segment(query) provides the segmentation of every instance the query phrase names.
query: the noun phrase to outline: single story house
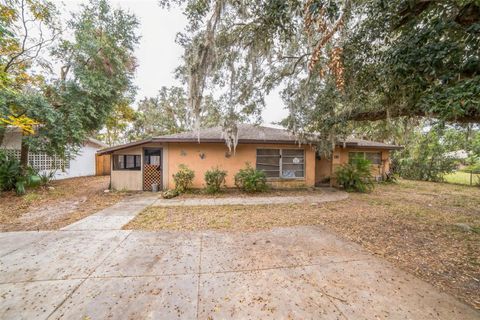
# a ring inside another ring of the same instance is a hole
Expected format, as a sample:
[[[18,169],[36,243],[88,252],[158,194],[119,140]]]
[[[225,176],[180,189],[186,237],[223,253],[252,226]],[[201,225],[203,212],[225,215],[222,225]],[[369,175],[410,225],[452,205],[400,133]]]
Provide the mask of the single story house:
[[[54,179],[61,179],[84,176],[96,175],[96,152],[108,146],[102,142],[92,138],[88,138],[81,147],[78,154],[72,159],[66,160],[59,157],[52,156],[42,153],[29,153],[28,158],[29,165],[36,169],[41,173],[55,171]],[[15,127],[7,127],[3,138],[0,145],[1,150],[9,155],[20,159],[20,153],[22,137],[22,133],[20,129]]]
[[[401,147],[382,143],[355,139],[345,141],[337,146],[329,158],[320,157],[313,146],[306,144],[300,144],[290,132],[280,129],[243,124],[238,126],[238,144],[234,152],[229,151],[222,136],[221,127],[202,129],[198,132],[187,132],[156,137],[103,149],[96,154],[111,154],[111,188],[121,190],[152,190],[152,184],[156,183],[160,188],[167,189],[175,187],[172,175],[178,171],[180,163],[195,171],[193,187],[200,188],[204,187],[204,175],[207,170],[218,167],[228,172],[226,183],[227,187],[234,187],[234,175],[248,163],[252,166],[265,171],[269,184],[275,187],[287,187],[314,186],[329,181],[337,167],[348,162],[349,158],[361,156],[371,160],[374,176],[382,177],[389,169],[389,152]]]

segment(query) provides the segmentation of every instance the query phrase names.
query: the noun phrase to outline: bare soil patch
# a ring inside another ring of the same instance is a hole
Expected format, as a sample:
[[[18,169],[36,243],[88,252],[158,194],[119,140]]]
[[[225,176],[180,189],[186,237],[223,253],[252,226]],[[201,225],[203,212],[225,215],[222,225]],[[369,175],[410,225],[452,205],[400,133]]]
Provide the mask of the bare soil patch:
[[[125,229],[158,230],[200,230],[211,229],[251,231],[283,226],[308,225],[324,225],[334,232],[361,245],[374,254],[381,256],[401,268],[416,275],[437,287],[450,293],[478,309],[480,308],[480,188],[447,184],[411,181],[401,181],[397,184],[380,185],[371,194],[351,194],[349,199],[343,201],[317,204],[308,204],[240,206],[164,207],[149,207],[125,227]]]
[[[123,192],[113,192],[105,193],[104,190],[108,189],[109,183],[109,177],[105,176],[97,177],[93,176],[91,177],[82,177],[53,181],[50,186],[54,188],[40,188],[33,190],[29,190],[27,194],[19,197],[12,192],[5,192],[0,194],[0,231],[54,230],[60,228],[79,220],[104,208],[114,204],[130,194]]]

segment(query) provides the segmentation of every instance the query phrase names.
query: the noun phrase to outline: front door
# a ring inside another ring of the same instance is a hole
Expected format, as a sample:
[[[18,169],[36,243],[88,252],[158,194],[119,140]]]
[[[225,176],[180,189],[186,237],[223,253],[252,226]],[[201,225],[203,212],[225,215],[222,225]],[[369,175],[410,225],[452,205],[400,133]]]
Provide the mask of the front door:
[[[162,188],[162,148],[150,148],[148,149],[144,149],[143,180],[143,189],[146,191],[152,191],[155,183],[160,191]]]

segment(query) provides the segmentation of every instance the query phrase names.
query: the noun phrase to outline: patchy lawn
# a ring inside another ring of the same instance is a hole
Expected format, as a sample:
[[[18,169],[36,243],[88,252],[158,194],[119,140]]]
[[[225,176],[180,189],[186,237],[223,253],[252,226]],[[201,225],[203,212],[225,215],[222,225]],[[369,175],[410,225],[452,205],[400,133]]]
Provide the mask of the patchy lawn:
[[[18,196],[13,192],[5,192],[0,194],[0,231],[52,230],[60,228],[79,220],[99,210],[112,205],[128,195],[128,193],[116,192],[105,193],[104,190],[109,188],[109,176],[102,176],[100,177],[83,177],[54,181],[50,184],[51,188],[40,188],[33,190],[29,190],[28,193],[22,196]]]
[[[472,174],[472,178],[470,173],[466,172],[458,171],[451,173],[444,176],[445,182],[450,183],[469,185],[473,185],[480,184],[480,174]]]
[[[210,229],[251,231],[283,226],[308,225],[323,225],[340,235],[360,244],[371,252],[416,275],[437,287],[454,295],[476,308],[480,308],[480,188],[449,184],[409,181],[401,181],[397,184],[380,185],[371,194],[351,194],[348,200],[315,205],[307,204],[246,206],[194,207],[149,207],[125,227],[125,229],[160,230],[166,229],[181,230],[201,230]]]

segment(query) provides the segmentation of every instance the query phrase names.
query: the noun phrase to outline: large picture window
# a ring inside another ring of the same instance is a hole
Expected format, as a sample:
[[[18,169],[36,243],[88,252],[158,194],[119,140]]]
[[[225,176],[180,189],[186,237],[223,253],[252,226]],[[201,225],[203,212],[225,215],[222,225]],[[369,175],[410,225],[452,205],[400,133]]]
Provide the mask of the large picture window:
[[[349,152],[349,159],[348,159],[350,164],[354,162],[356,158],[357,159],[359,158],[362,159],[366,159],[370,161],[372,165],[380,165],[381,163],[381,152]]]
[[[141,170],[141,155],[113,155],[113,170]]]
[[[256,166],[257,170],[263,170],[268,178],[285,178],[287,179],[304,178],[304,167],[304,149],[257,149]]]

